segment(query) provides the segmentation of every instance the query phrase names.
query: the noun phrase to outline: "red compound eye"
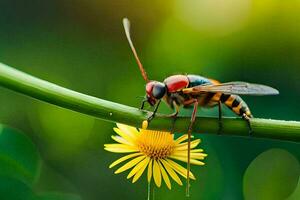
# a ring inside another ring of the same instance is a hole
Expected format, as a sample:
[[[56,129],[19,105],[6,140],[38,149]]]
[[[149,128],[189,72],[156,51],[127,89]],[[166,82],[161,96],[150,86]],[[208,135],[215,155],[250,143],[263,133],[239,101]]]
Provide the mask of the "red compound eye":
[[[152,96],[152,90],[155,83],[155,81],[151,81],[147,83],[146,86],[146,91],[147,95]]]

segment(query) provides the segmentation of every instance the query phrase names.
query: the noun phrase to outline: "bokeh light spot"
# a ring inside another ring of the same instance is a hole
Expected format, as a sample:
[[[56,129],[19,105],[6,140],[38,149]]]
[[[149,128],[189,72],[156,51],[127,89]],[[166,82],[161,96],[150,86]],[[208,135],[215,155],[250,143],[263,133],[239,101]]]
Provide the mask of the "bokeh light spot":
[[[298,182],[299,177],[300,173],[300,166],[298,161],[292,154],[285,150],[281,149],[271,149],[262,153],[253,160],[246,171],[244,176],[243,185],[244,198],[247,200],[253,199],[260,200],[279,200],[286,199],[295,189]]]

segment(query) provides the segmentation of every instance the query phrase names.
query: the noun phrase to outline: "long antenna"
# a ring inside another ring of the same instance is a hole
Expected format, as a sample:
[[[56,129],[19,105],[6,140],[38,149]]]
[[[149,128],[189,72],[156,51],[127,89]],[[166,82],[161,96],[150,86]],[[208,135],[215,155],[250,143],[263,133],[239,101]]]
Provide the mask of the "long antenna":
[[[138,56],[135,48],[132,42],[130,34],[130,22],[127,18],[123,18],[123,24],[126,36],[130,46],[135,58],[140,70],[143,77],[146,82],[149,82],[149,80],[146,73],[145,69],[144,69],[142,64]]]

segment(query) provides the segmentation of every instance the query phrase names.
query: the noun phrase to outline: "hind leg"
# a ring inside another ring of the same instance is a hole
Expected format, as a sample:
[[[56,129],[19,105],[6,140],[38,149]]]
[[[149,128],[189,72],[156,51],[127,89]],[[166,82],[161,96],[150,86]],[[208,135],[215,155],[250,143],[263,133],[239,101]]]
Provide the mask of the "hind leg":
[[[219,100],[218,105],[218,111],[219,111],[218,115],[219,113],[218,118],[219,127],[218,134],[220,135],[222,133],[223,129],[222,113],[222,104]]]
[[[194,103],[193,110],[191,117],[190,124],[188,128],[188,147],[187,164],[187,177],[186,192],[186,196],[189,197],[189,192],[190,182],[189,184],[190,178],[190,158],[191,140],[191,136],[194,123],[196,118],[198,105],[198,99],[194,99]]]
[[[249,116],[245,113],[243,113],[242,117],[245,121],[246,120],[248,127],[249,136],[252,136],[253,131],[251,125],[250,121],[252,116]]]

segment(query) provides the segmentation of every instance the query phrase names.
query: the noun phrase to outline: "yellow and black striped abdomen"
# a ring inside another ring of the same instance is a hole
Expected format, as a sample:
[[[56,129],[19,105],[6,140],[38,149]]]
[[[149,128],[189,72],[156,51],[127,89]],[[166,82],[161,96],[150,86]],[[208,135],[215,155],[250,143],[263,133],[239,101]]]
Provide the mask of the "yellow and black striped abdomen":
[[[252,117],[251,111],[250,110],[246,103],[243,101],[241,97],[237,95],[233,95],[220,93],[213,93],[209,96],[211,96],[211,98],[209,102],[208,101],[208,105],[211,104],[213,105],[214,102],[219,102],[223,103],[232,110],[236,114],[241,116],[245,114],[246,116],[251,117]]]

